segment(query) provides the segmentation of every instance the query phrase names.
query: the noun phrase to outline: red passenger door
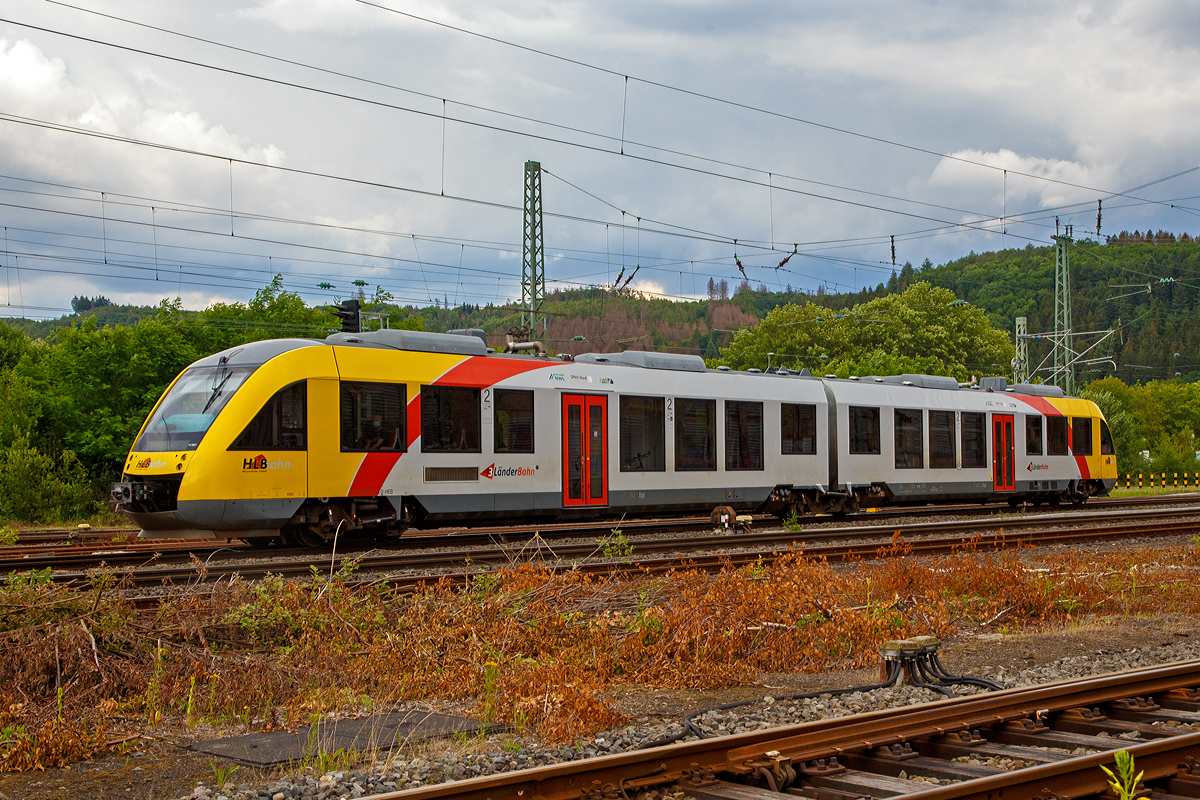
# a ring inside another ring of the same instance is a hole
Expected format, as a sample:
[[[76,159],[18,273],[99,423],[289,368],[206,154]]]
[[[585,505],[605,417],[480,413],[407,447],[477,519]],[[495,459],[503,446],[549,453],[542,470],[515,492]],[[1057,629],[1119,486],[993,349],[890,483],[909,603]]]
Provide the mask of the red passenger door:
[[[1014,415],[993,415],[993,459],[994,491],[1015,491]]]
[[[607,432],[607,396],[563,395],[563,506],[607,505],[607,456],[606,452]]]

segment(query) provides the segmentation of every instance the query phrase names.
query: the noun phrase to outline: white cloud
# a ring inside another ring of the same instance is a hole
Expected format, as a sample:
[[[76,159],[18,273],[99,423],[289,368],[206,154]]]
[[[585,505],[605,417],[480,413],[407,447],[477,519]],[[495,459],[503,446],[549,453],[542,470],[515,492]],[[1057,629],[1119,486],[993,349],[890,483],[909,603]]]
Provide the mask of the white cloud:
[[[1032,200],[1045,208],[1095,198],[1096,190],[1076,187],[1113,186],[1115,169],[1110,165],[1086,165],[1076,161],[1018,155],[1007,148],[996,152],[965,150],[956,152],[938,162],[929,179],[929,185],[941,189],[984,189],[996,203],[1001,201],[1006,184],[999,170],[1008,170],[1010,174],[1007,181],[1007,200],[1017,208],[1018,204]],[[1029,175],[1050,180],[1037,180],[1025,177]],[[982,164],[995,168],[990,170],[976,164]]]
[[[244,138],[232,135],[221,125],[210,125],[199,113],[166,112],[150,108],[143,111],[140,119],[133,128],[133,135],[137,138],[167,145],[230,157],[277,165],[283,163],[284,153],[276,145],[258,146],[244,144]]]
[[[667,292],[662,283],[650,280],[639,280],[632,283],[630,288],[644,296],[651,297],[659,297],[666,296]]]

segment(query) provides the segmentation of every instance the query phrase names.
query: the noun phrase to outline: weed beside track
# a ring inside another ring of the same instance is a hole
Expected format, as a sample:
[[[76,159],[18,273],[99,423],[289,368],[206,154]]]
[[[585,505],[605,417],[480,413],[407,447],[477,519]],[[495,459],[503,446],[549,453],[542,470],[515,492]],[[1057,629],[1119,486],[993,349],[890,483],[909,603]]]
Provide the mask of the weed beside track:
[[[173,595],[147,615],[116,586],[99,581],[86,590],[54,584],[43,571],[10,576],[0,589],[0,765],[8,771],[69,763],[132,733],[161,726],[209,726],[230,732],[292,727],[329,711],[350,712],[417,700],[474,700],[474,713],[552,741],[570,740],[622,721],[608,697],[624,683],[667,688],[709,688],[753,681],[762,672],[808,672],[873,665],[882,640],[925,634],[948,636],[964,629],[1046,627],[1090,615],[1190,613],[1200,605],[1200,546],[1187,544],[1110,552],[964,551],[949,557],[913,558],[898,544],[887,559],[834,566],[793,551],[773,562],[708,573],[681,569],[662,576],[630,571],[602,576],[517,565],[474,576],[464,588],[438,583],[401,597],[385,583],[356,581],[351,570],[299,580],[225,581]]]

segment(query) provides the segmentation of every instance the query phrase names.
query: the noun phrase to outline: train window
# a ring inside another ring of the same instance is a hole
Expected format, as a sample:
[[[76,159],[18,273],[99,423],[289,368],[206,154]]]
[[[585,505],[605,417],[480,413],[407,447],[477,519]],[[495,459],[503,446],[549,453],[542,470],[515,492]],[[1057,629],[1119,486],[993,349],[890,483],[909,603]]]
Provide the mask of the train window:
[[[1067,421],[1065,417],[1059,416],[1055,417],[1046,417],[1046,455],[1068,455],[1067,434]]]
[[[894,409],[895,466],[899,469],[924,469],[923,436],[923,412],[919,410]]]
[[[494,453],[534,453],[534,395],[532,391],[518,390],[494,389]]]
[[[954,411],[937,410],[929,410],[930,468],[952,468],[956,467],[955,416]]]
[[[986,420],[986,414],[969,412],[963,412],[961,416],[962,434],[962,468],[978,468],[987,467]]]
[[[854,454],[880,454],[880,412],[879,408],[849,406],[848,410],[849,422],[849,453]]]
[[[1039,456],[1043,454],[1043,424],[1041,415],[1026,415],[1026,455],[1031,456]]]
[[[301,381],[283,388],[271,398],[251,421],[231,446],[230,450],[306,450],[306,381]]]
[[[725,401],[725,470],[764,470],[763,439],[763,403],[747,401]]]
[[[1115,449],[1109,428],[1106,422],[1102,419],[1100,422],[1100,439],[1101,437],[1100,449],[1101,455],[1115,455]]]
[[[342,381],[340,385],[340,425],[341,451],[346,452],[382,450],[403,451],[407,450],[406,413],[407,387],[403,384],[394,384]]]
[[[481,452],[481,392],[478,387],[421,386],[421,448],[422,452]]]
[[[202,368],[190,367],[175,383],[161,400],[145,424],[145,428],[132,449],[138,452],[162,452],[194,450],[198,445],[215,419],[244,382],[257,367],[218,367]]]
[[[781,404],[781,453],[786,454],[816,454],[816,405]]]
[[[666,471],[665,443],[665,400],[661,397],[647,397],[622,395],[619,400],[619,426],[620,468],[621,472]]]
[[[680,471],[703,471],[716,470],[716,425],[715,400],[677,398],[675,420],[675,470]]]
[[[1071,448],[1074,455],[1079,456],[1089,456],[1093,455],[1092,436],[1092,417],[1076,417],[1071,419],[1072,425],[1072,437]]]

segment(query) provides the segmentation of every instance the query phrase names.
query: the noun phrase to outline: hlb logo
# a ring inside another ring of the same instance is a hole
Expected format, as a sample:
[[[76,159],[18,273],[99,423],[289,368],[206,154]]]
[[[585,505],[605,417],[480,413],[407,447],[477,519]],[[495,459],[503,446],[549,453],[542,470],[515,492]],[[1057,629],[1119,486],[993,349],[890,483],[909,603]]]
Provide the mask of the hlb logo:
[[[290,461],[276,460],[271,462],[265,455],[261,454],[253,458],[248,458],[243,460],[243,471],[290,470]]]
[[[141,469],[154,468],[158,468],[166,466],[166,462],[161,460],[156,460],[152,457],[146,457],[136,463],[136,468]]]

